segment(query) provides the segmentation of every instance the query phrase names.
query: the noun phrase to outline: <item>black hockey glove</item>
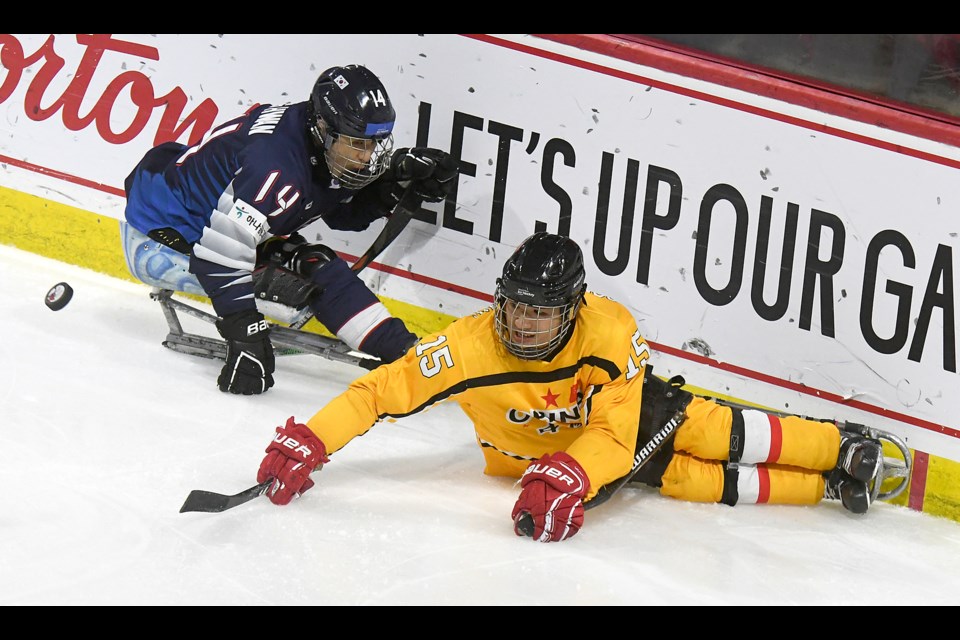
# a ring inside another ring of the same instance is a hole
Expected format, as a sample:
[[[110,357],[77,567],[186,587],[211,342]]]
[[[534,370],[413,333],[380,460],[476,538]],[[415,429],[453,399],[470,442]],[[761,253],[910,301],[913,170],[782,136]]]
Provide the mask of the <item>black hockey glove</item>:
[[[433,203],[442,201],[453,194],[459,172],[459,162],[447,153],[439,149],[419,147],[415,148],[398,148],[391,157],[391,170],[394,180],[399,183],[409,182],[416,194],[424,201]]]
[[[295,232],[287,237],[281,236],[271,237],[257,247],[257,262],[258,266],[271,262],[280,265],[286,265],[290,260],[295,250],[301,246],[307,244],[307,240]]]
[[[295,249],[289,261],[288,266],[291,270],[306,278],[310,278],[314,272],[338,258],[337,254],[333,249],[321,244],[304,244]]]
[[[248,395],[262,393],[274,385],[273,375],[275,364],[275,358],[269,335],[269,328],[263,315],[255,310],[248,310],[226,316],[216,322],[216,326],[221,335],[227,342],[227,357],[218,380],[219,389],[225,392]]]
[[[318,268],[337,258],[336,252],[323,244],[309,244],[300,234],[294,233],[287,237],[280,236],[271,238],[258,247],[258,266],[269,262],[274,263],[307,278]]]

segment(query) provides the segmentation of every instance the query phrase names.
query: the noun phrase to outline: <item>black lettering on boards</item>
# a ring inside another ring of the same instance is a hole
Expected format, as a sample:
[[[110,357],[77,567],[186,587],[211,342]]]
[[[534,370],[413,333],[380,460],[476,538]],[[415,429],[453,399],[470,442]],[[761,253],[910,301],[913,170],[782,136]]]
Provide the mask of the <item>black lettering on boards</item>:
[[[694,280],[697,288],[704,300],[717,306],[722,306],[731,302],[737,295],[742,283],[749,216],[746,203],[742,195],[733,187],[727,184],[718,184],[710,188],[705,194],[701,202],[694,262]],[[726,202],[732,205],[735,216],[734,239],[730,261],[722,261],[730,266],[727,284],[717,290],[706,279],[708,249],[714,209],[718,202]]]

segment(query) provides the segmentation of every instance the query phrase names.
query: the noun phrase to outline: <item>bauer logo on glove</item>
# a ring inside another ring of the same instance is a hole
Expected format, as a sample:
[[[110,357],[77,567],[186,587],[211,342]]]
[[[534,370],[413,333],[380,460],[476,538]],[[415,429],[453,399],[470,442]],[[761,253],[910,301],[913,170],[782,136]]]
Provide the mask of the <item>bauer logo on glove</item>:
[[[572,488],[582,484],[581,480],[566,473],[561,469],[550,464],[546,464],[538,462],[533,462],[524,473],[524,478],[528,475],[540,474],[544,474],[561,482]]]
[[[274,442],[290,449],[295,453],[302,455],[305,459],[311,457],[313,453],[309,447],[290,436],[287,436],[278,431],[278,432],[274,439]]]

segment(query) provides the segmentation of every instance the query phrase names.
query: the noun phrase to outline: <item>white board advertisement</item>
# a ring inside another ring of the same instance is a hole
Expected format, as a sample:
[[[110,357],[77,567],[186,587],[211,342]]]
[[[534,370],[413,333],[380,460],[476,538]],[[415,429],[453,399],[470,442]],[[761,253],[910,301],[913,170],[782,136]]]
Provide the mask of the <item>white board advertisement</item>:
[[[456,316],[487,306],[503,261],[522,239],[540,228],[572,236],[584,248],[589,288],[627,304],[658,354],[657,373],[683,373],[691,384],[781,409],[866,422],[897,433],[915,448],[960,460],[960,404],[957,373],[955,251],[960,230],[959,150],[526,36],[476,36],[445,34],[335,34],[313,35],[34,34],[0,36],[4,66],[0,71],[0,185],[122,220],[124,179],[145,151],[159,141],[196,142],[210,128],[256,104],[304,101],[318,73],[333,65],[364,63],[383,80],[397,108],[396,146],[432,145],[452,152],[462,163],[456,201],[426,206],[381,260],[392,268],[371,271],[367,278],[377,293]],[[348,255],[359,256],[380,230],[377,225],[358,235],[333,232],[317,222],[308,235]]]

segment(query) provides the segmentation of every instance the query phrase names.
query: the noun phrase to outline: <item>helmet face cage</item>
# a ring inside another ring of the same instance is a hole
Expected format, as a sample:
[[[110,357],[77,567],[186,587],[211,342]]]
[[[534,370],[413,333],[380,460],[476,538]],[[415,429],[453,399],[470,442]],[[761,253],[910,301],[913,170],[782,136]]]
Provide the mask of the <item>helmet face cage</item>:
[[[351,189],[359,189],[371,183],[383,174],[389,167],[391,154],[394,146],[394,141],[392,133],[384,137],[374,138],[363,138],[335,132],[319,116],[311,131],[319,148],[323,148],[325,161],[330,172],[344,187]]]
[[[559,306],[537,305],[519,301],[507,295],[507,289],[501,281],[498,285],[495,300],[495,329],[502,343],[509,352],[520,359],[529,360],[544,359],[556,350],[564,341],[572,330],[576,316],[582,301],[582,295],[577,297],[575,301]]]

